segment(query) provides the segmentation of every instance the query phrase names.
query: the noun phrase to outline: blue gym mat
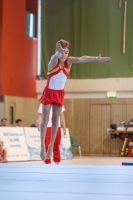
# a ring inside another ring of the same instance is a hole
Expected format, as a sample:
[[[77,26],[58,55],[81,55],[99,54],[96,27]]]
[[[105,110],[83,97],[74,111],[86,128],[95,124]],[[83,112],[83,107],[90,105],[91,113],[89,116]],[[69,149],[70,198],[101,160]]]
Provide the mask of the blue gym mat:
[[[22,164],[0,164],[0,200],[126,200],[133,200],[133,166],[110,166],[106,165],[102,166],[96,165],[56,165]]]

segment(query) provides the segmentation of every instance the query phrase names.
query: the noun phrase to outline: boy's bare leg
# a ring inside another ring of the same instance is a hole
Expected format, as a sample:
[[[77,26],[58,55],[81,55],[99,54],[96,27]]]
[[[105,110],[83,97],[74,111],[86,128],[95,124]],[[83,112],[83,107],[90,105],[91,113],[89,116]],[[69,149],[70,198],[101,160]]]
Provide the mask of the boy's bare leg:
[[[8,160],[6,159],[4,159],[0,161],[0,163],[8,163]]]
[[[47,124],[49,119],[49,115],[51,107],[51,104],[46,106],[44,105],[43,104],[42,111],[42,117],[41,128],[40,132],[41,134],[41,151],[40,156],[42,160],[45,160],[46,153],[45,144],[45,138],[46,134]]]
[[[58,126],[58,122],[62,108],[63,107],[61,107],[54,105],[53,105],[52,109],[53,108],[52,123],[51,138],[51,139],[48,150],[46,154],[46,159],[51,159],[52,154],[53,150],[54,142],[57,134]]]

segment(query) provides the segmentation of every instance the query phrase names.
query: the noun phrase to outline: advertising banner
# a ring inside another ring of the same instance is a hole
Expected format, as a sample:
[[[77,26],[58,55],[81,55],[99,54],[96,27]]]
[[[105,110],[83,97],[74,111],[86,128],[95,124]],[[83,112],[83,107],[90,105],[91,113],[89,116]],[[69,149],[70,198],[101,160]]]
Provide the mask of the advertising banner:
[[[41,160],[40,158],[41,144],[40,137],[40,133],[37,128],[29,127],[24,127],[24,129],[27,145],[29,153],[30,159],[31,160]],[[61,130],[61,140],[60,147],[61,159],[71,159],[72,157],[71,146],[70,141],[69,130],[67,127],[66,132],[65,136],[62,129]]]
[[[29,155],[26,142],[24,133],[23,128],[19,127],[0,127],[0,139],[4,141],[4,148],[7,152],[7,157],[8,161],[25,161],[29,160]]]
[[[30,160],[41,160],[40,157],[41,146],[40,133],[38,130],[38,128],[34,127],[24,127],[24,131],[26,139],[28,150],[30,158]]]
[[[62,127],[61,129],[61,140],[60,147],[61,159],[71,159],[72,157],[71,145],[70,140],[69,130],[70,129],[66,128],[66,134],[64,134]]]

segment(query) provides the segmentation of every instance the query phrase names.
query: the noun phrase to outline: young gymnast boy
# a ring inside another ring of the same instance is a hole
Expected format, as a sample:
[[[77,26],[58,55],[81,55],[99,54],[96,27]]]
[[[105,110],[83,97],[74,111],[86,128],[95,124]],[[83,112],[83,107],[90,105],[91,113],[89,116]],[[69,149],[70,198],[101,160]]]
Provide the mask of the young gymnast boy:
[[[52,154],[54,143],[55,140],[58,127],[58,121],[64,102],[64,93],[65,95],[64,89],[67,78],[69,73],[72,66],[72,64],[78,63],[95,62],[93,61],[102,62],[109,61],[111,57],[101,57],[100,55],[95,57],[91,56],[73,57],[69,57],[68,58],[70,45],[68,41],[61,39],[56,44],[56,51],[54,55],[53,54],[48,64],[47,83],[42,95],[41,100],[42,105],[43,103],[42,110],[43,114],[41,126],[41,158],[44,160],[50,159]],[[47,124],[49,119],[49,115],[51,107],[52,107],[53,112],[52,121],[52,132],[50,145],[49,145],[47,153],[45,152],[44,139],[46,134]]]
[[[6,150],[3,148],[3,144],[4,144],[2,140],[0,140],[0,163],[8,163],[7,157],[6,159],[7,154]]]

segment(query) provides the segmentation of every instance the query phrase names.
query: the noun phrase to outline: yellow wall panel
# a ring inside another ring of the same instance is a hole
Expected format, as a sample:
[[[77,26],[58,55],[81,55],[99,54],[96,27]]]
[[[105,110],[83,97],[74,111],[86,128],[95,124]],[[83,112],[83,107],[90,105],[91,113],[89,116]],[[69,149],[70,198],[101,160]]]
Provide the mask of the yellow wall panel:
[[[102,155],[108,155],[112,156],[116,155],[120,155],[120,153],[123,141],[119,138],[114,139],[110,138],[110,134],[106,134],[106,128],[110,127],[110,124],[113,123],[118,124],[123,121],[128,122],[132,117],[133,119],[133,99],[118,99],[116,98],[112,99],[108,98],[106,99],[66,99],[65,102],[65,106],[66,110],[65,112],[66,124],[69,129],[70,133],[74,138],[75,139],[75,143],[79,143],[81,146],[83,156],[84,155],[97,155],[95,156]],[[78,150],[77,148],[76,153],[78,156]]]

